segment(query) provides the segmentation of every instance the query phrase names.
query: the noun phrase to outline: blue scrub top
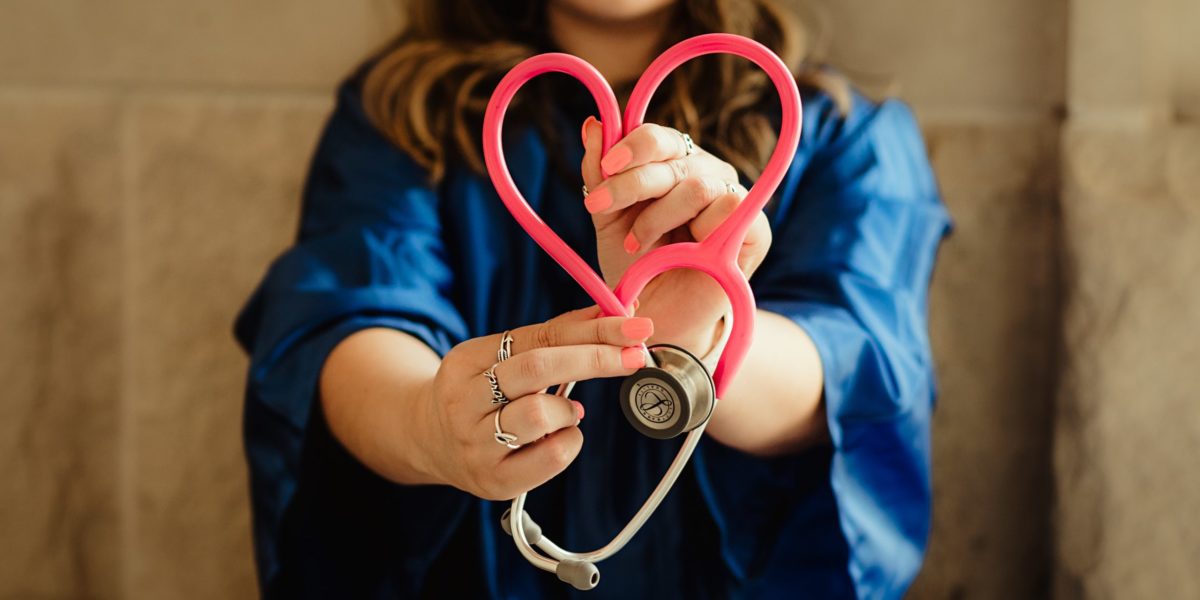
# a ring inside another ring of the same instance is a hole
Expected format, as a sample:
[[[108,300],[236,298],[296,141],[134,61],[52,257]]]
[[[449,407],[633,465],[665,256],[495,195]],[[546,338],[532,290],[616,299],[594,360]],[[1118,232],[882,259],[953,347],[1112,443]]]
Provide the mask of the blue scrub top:
[[[237,320],[236,335],[252,359],[245,396],[244,435],[250,469],[257,564],[263,593],[272,598],[796,598],[899,598],[921,566],[930,517],[930,418],[936,389],[927,330],[927,289],[937,249],[949,226],[916,122],[903,103],[857,98],[846,116],[822,93],[805,94],[803,138],[790,172],[768,209],[775,243],[751,282],[760,308],[792,318],[815,342],[823,364],[830,441],[793,456],[758,459],[706,438],[663,505],[624,550],[603,563],[600,587],[581,593],[527,563],[497,524],[508,503],[486,502],[450,487],[394,485],[361,465],[332,437],[315,396],[322,362],[339,341],[361,328],[390,327],[415,336],[440,354],[466,339],[540,321],[593,303],[515,223],[485,177],[452,164],[443,183],[431,187],[425,171],[373,129],[362,109],[358,79],[343,85],[311,165],[297,240],[272,266]],[[639,435],[624,420],[616,400],[617,380],[582,383],[574,396],[586,404],[583,451],[568,470],[530,495],[529,510],[552,539],[568,549],[589,550],[603,545],[627,522],[659,480],[683,439],[657,441]],[[580,198],[578,177],[562,177],[550,162],[554,152],[568,165],[579,164],[578,127],[594,108],[579,87],[578,98],[550,98],[561,147],[549,147],[535,128],[511,125],[505,150],[515,181],[541,216],[594,267],[594,230]]]

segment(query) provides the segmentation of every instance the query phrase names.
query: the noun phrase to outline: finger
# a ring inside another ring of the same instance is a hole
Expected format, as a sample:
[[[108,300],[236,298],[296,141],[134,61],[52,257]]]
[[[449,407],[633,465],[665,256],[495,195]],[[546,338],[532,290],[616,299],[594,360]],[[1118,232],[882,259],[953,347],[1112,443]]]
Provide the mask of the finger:
[[[641,165],[684,157],[688,151],[681,134],[676,130],[651,123],[639,126],[610,148],[601,161],[601,167],[604,174],[610,176]]]
[[[600,164],[602,141],[602,124],[594,117],[589,116],[584,122],[582,129],[582,139],[585,150],[581,165],[581,170],[584,183],[590,190],[594,190],[603,180],[601,173]]]
[[[603,344],[622,347],[642,344],[653,332],[653,323],[651,319],[643,317],[601,317],[583,321],[558,321],[554,320],[541,324],[519,328],[513,332],[513,351],[514,355],[534,349],[592,344]]]
[[[564,382],[589,380],[597,378],[626,376],[645,365],[645,353],[640,346],[622,348],[610,345],[589,344],[583,345],[537,348],[514,356],[496,366],[495,373],[500,390],[510,399],[532,394]],[[489,396],[491,388],[486,377],[480,374],[478,397],[485,398]]]
[[[504,333],[471,339],[462,343],[459,347],[467,351],[466,355],[475,358],[472,368],[482,368],[493,365],[495,361],[490,358],[487,350],[498,351],[502,342]],[[601,310],[596,304],[585,308],[568,311],[551,318],[547,323],[583,322],[593,319],[601,315]],[[515,332],[511,330],[505,333],[511,335]],[[509,348],[515,353],[514,348]]]
[[[702,241],[712,234],[739,206],[742,198],[737,192],[728,192],[728,185],[723,182],[724,188],[719,196],[715,199],[694,219],[689,222],[688,227],[692,237],[698,241]]]
[[[571,311],[544,323],[521,327],[508,332],[513,340],[510,346],[512,357],[539,348],[601,344],[623,347],[641,345],[652,335],[654,330],[653,321],[645,317],[598,317],[599,309],[594,306],[577,311]],[[473,344],[472,351],[479,353],[478,368],[483,369],[495,363],[495,351],[500,348],[503,333],[479,338],[480,343]]]
[[[772,242],[772,232],[766,214],[761,212],[756,215],[741,249],[739,253],[738,261],[739,267],[748,279],[763,262]]]
[[[517,436],[516,443],[524,445],[535,442],[547,435],[564,428],[577,426],[582,417],[582,404],[560,396],[541,393],[521,397],[503,406],[503,410],[500,415],[500,426],[502,431]],[[490,413],[481,418],[494,433],[495,415]]]
[[[565,470],[578,455],[583,445],[583,435],[578,427],[568,427],[557,431],[535,443],[510,452],[492,469],[495,480],[501,482],[506,492],[502,499],[510,499],[521,493],[538,487]]]
[[[684,180],[660,199],[647,205],[639,214],[631,227],[629,236],[625,241],[625,250],[630,253],[636,253],[640,248],[649,247],[665,234],[691,221],[708,208],[714,201],[727,193],[728,186],[725,181],[710,177],[691,177]]]
[[[671,159],[639,166],[610,177],[592,191],[587,206],[590,213],[611,213],[622,210],[638,202],[660,198],[690,176],[703,176],[721,178],[736,182],[737,174],[733,167],[710,154],[702,152],[688,157]]]
[[[735,212],[744,197],[744,192],[739,186],[735,186],[737,192],[724,194],[713,202],[699,215],[689,223],[689,231],[694,239],[702,241],[708,237]],[[738,264],[745,275],[750,276],[762,262],[772,242],[772,235],[766,215],[760,211],[754,218],[739,251]]]

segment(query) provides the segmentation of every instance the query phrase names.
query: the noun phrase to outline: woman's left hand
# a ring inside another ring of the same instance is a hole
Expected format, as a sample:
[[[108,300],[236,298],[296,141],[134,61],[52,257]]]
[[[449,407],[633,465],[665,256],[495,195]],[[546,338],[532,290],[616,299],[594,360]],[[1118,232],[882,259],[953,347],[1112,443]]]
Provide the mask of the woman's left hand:
[[[601,158],[601,123],[590,117],[583,125],[584,156],[581,168],[589,193],[584,202],[593,219],[597,237],[599,265],[606,282],[614,287],[626,270],[638,257],[659,246],[682,241],[703,241],[732,214],[745,195],[734,167],[697,147],[690,153],[680,131],[653,124],[643,124],[617,143]],[[702,355],[712,348],[718,325],[729,304],[719,285],[705,274],[683,269],[668,272],[654,279],[639,296],[638,315],[653,317],[657,329],[652,343],[674,343]],[[748,278],[760,265],[771,244],[771,232],[765,214],[758,213],[739,251],[738,264]]]

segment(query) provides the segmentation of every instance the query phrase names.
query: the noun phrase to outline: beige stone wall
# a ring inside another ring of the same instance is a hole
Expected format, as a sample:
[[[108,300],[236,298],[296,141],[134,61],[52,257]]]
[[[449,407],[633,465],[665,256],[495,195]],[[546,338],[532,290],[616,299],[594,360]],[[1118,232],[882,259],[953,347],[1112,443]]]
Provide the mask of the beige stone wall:
[[[821,0],[812,3],[812,20],[832,25],[831,57],[870,89],[897,92],[915,105],[957,231],[943,249],[932,296],[932,327],[942,392],[935,424],[935,520],[928,560],[912,598],[1128,598],[1200,596],[1200,522],[1189,508],[1200,505],[1200,411],[1197,407],[1200,313],[1200,10],[1194,0],[1010,0],[1002,2]],[[286,3],[9,0],[0,4],[0,307],[0,379],[8,384],[0,404],[0,598],[233,598],[254,596],[244,467],[240,447],[240,394],[245,363],[229,333],[233,315],[270,258],[287,244],[295,225],[301,176],[337,79],[398,23],[392,0]]]

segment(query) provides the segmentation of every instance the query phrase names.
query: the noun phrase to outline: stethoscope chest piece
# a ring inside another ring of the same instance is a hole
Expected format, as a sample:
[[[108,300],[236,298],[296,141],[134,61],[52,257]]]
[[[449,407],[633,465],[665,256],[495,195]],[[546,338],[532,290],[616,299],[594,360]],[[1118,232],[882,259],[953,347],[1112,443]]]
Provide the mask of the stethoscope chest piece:
[[[664,344],[649,347],[655,366],[644,367],[625,379],[620,394],[622,411],[633,427],[646,436],[657,439],[669,439],[695,429],[710,417],[715,403],[715,387],[712,377],[702,362],[684,349]]]

